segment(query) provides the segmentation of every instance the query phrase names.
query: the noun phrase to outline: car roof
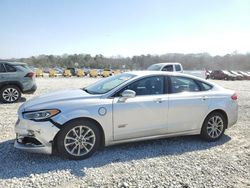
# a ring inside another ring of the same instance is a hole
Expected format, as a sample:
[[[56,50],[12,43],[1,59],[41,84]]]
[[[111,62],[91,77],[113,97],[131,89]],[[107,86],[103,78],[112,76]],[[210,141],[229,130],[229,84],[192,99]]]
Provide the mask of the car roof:
[[[0,61],[0,63],[4,63],[12,65],[28,65],[26,63],[20,62],[12,62],[4,61]]]
[[[178,72],[162,71],[156,71],[145,70],[141,71],[133,71],[127,72],[125,73],[130,73],[135,75],[138,76],[143,76],[158,75],[173,76],[183,76],[191,78],[200,79],[201,79],[201,78],[191,75],[183,73]]]
[[[164,71],[155,71],[147,70],[144,70],[140,71],[130,71],[125,73],[129,73],[134,74],[140,76],[153,75],[157,74],[155,75],[183,75],[183,73],[176,72]]]
[[[162,63],[157,63],[152,65],[159,65],[163,66],[164,65],[168,65],[179,64],[180,66],[180,63],[178,62],[166,62]]]
[[[154,76],[158,75],[161,76],[159,75],[168,76],[175,76],[186,77],[188,78],[197,80],[208,84],[214,86],[221,88],[222,87],[217,84],[211,81],[207,80],[204,79],[199,77],[188,74],[177,72],[160,71],[152,71],[145,70],[141,71],[136,71],[124,72],[127,73],[133,74],[138,77],[150,76],[150,75]]]

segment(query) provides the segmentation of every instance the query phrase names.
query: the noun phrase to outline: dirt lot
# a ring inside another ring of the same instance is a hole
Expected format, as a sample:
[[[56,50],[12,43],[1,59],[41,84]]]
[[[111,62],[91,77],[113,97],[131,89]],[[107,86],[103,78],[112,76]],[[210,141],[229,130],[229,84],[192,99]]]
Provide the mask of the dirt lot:
[[[52,156],[25,153],[13,148],[13,144],[15,136],[14,131],[14,125],[17,119],[16,111],[22,102],[15,104],[0,104],[0,187],[111,187],[215,187],[250,187],[250,88],[250,81],[215,81],[225,87],[236,90],[239,98],[239,117],[237,125],[226,131],[225,136],[217,142],[209,143],[200,140],[198,136],[172,138],[113,146],[97,153],[89,159],[81,161],[71,161]],[[85,86],[92,82],[96,81],[96,79],[86,78],[37,78],[38,90],[34,95],[24,95],[27,100],[37,95],[56,90],[67,88],[77,88]]]

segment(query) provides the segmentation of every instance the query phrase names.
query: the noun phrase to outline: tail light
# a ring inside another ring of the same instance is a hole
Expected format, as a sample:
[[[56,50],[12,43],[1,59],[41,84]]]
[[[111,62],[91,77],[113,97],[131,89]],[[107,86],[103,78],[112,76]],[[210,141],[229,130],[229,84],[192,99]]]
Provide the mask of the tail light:
[[[231,97],[232,100],[237,100],[238,98],[236,93],[234,93]]]
[[[35,77],[35,73],[34,72],[30,72],[26,74],[25,77],[30,77],[31,78]]]

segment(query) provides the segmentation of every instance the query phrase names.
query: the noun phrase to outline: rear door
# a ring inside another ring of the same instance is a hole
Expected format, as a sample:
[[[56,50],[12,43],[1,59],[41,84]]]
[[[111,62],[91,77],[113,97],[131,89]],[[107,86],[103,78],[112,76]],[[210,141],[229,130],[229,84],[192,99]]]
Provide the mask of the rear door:
[[[171,133],[195,130],[200,129],[201,126],[208,109],[210,103],[210,99],[207,91],[203,91],[200,84],[196,81],[190,78],[174,76],[170,76],[171,87],[169,97],[168,132]]]

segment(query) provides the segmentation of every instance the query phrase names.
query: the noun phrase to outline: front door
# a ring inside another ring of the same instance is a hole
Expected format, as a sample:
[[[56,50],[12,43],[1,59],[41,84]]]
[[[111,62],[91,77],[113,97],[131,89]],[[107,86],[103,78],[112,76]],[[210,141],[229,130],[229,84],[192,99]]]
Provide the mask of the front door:
[[[136,92],[136,96],[133,98],[129,98],[123,102],[120,97],[115,97],[113,101],[113,116],[114,136],[114,140],[119,140],[136,138],[157,135],[167,133],[168,100],[168,96],[165,92],[165,80],[163,76],[152,76],[150,77],[144,78],[131,84],[123,89],[121,92],[126,89],[130,89]]]

